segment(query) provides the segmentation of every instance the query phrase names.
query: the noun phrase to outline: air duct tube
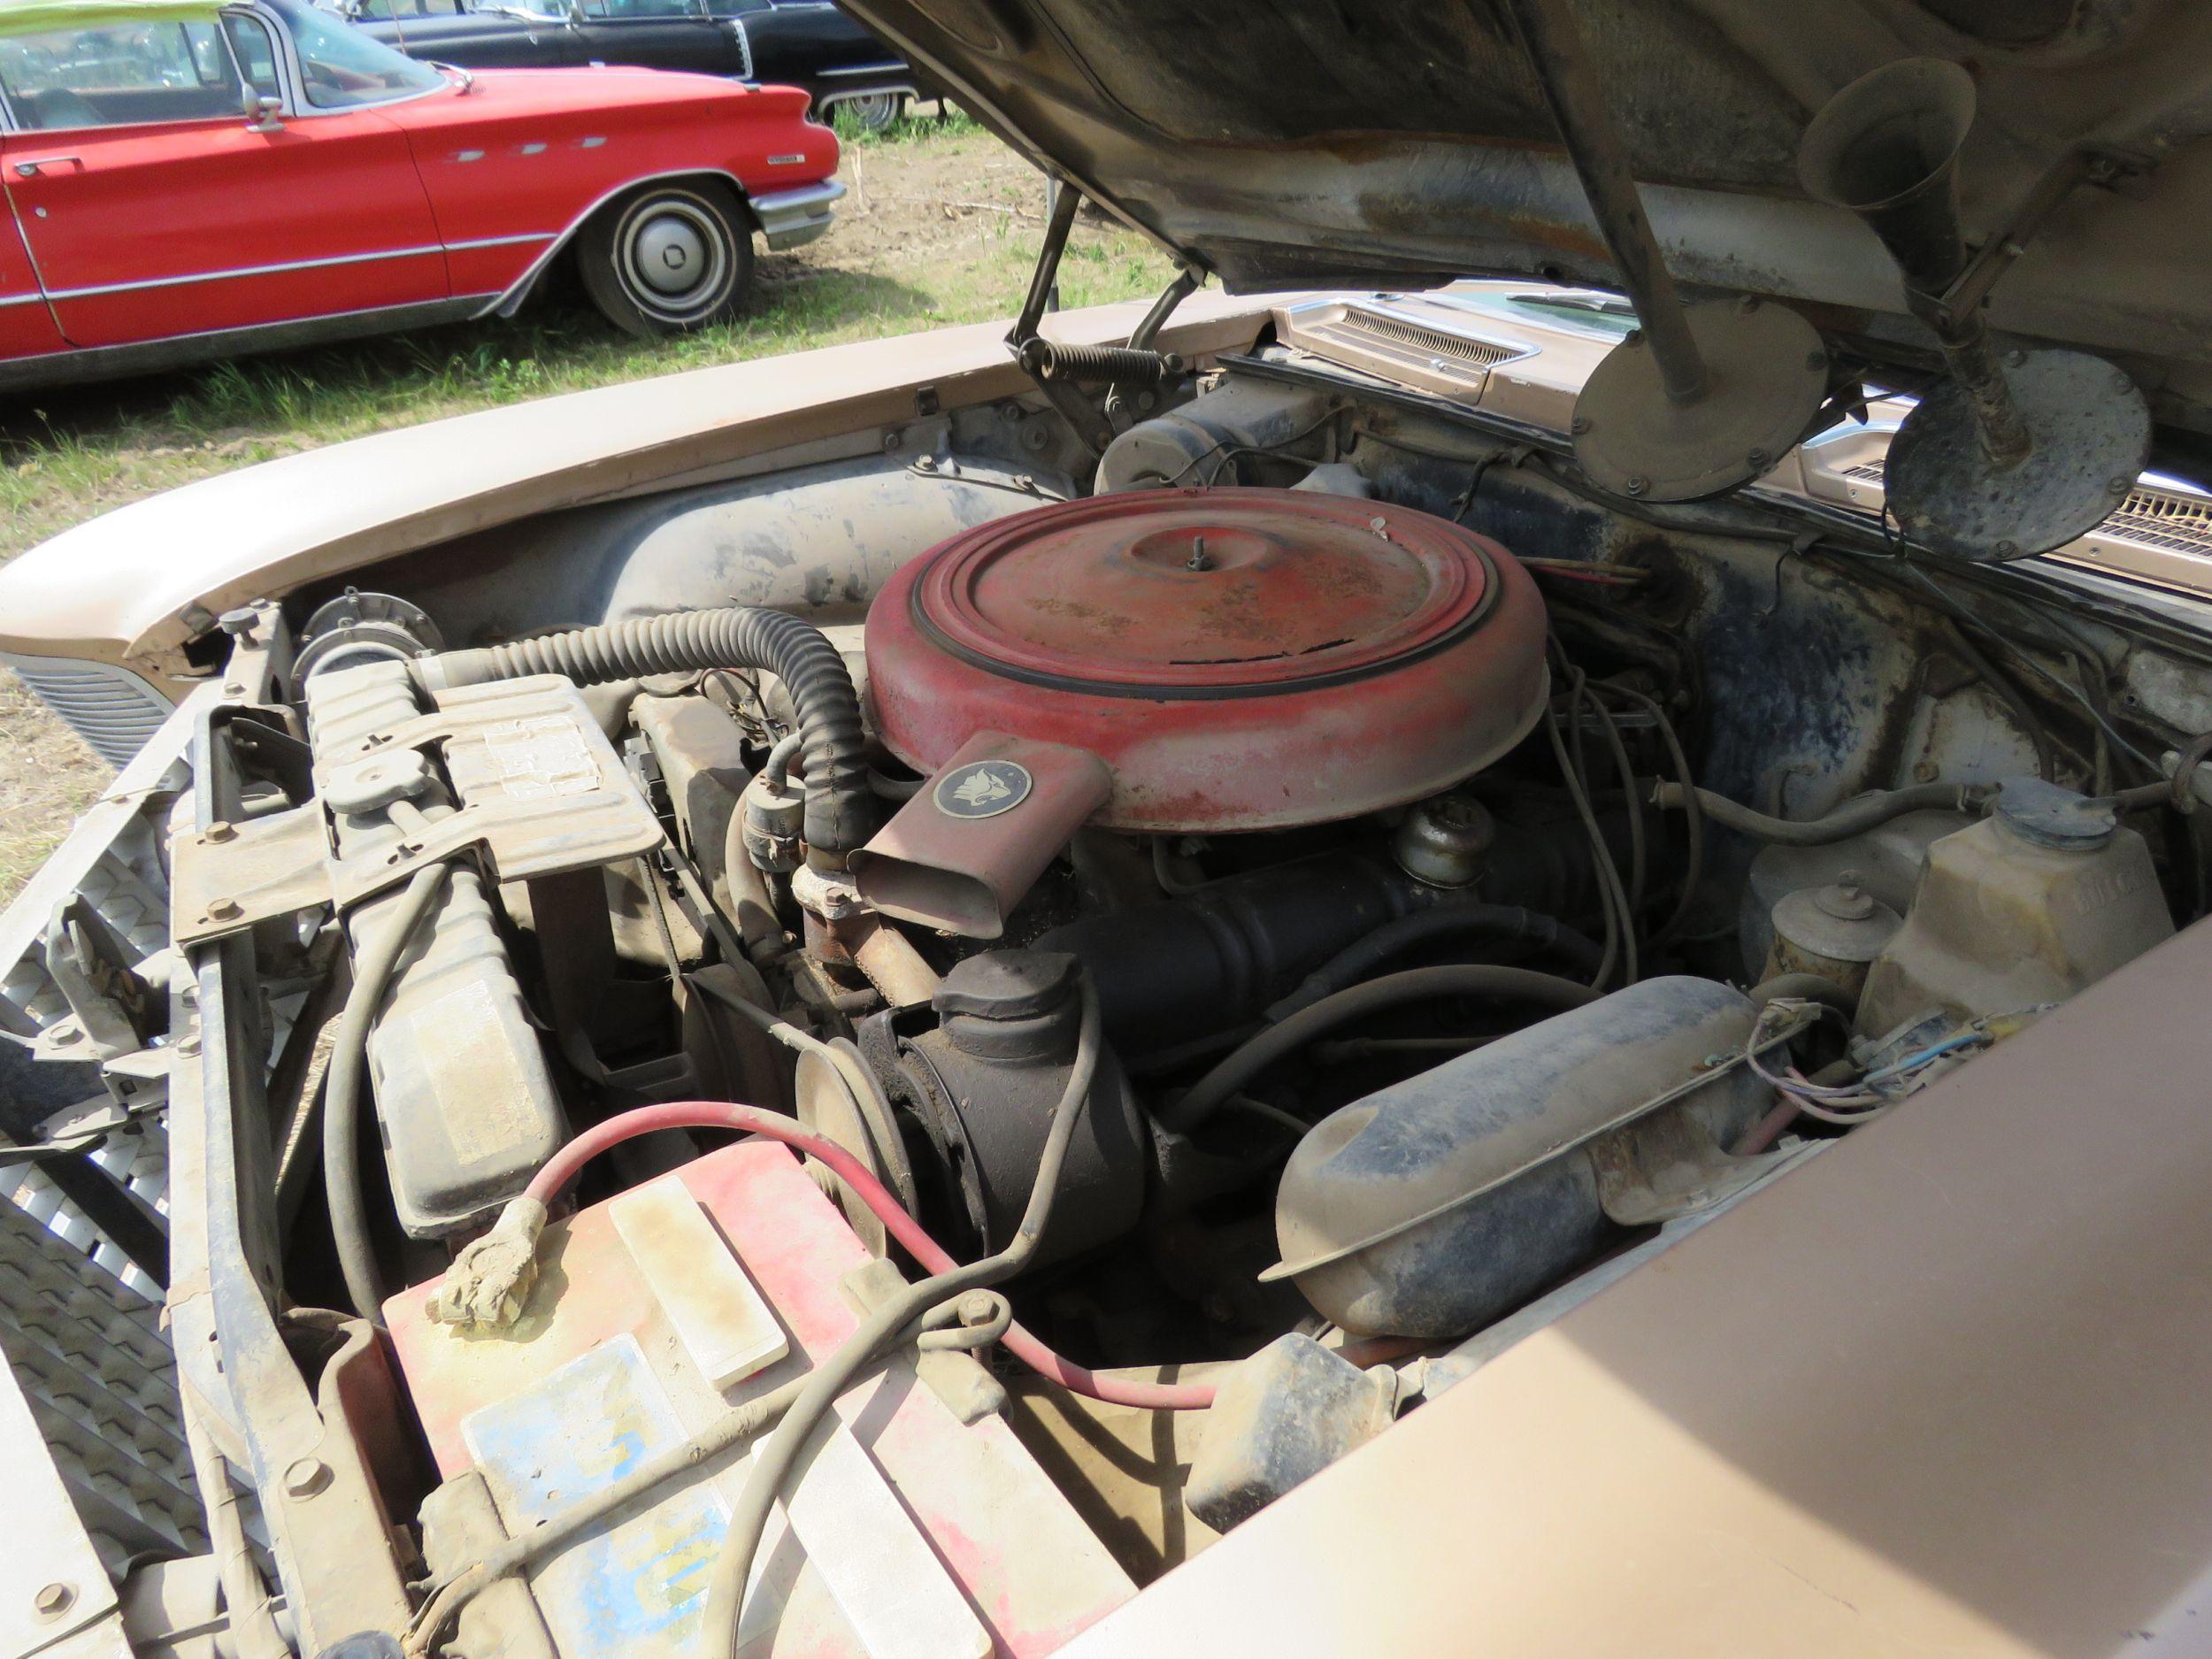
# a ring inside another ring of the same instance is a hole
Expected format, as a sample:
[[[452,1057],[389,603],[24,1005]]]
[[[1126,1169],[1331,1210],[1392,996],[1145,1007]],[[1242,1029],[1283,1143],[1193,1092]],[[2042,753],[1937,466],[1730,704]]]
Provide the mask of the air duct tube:
[[[1339,1110],[1310,1130],[1289,1161],[1278,1188],[1275,1225],[1284,1260],[1262,1278],[1292,1278],[1317,1310],[1351,1333],[1443,1340],[1490,1323],[1594,1256],[1621,1218],[1651,1219],[1651,1180],[1717,1157],[1769,1105],[1771,1093],[1747,1067],[1708,1063],[1742,1051],[1757,1013],[1750,999],[1722,983],[1684,976],[1652,979],[1539,1023]]]
[[[734,607],[640,618],[487,648],[448,651],[417,661],[422,685],[433,690],[549,673],[565,676],[581,687],[664,673],[749,667],[773,673],[783,682],[796,712],[807,787],[803,834],[809,849],[837,864],[867,840],[874,826],[875,803],[866,780],[860,702],[842,657],[820,630],[794,615],[759,607]]]

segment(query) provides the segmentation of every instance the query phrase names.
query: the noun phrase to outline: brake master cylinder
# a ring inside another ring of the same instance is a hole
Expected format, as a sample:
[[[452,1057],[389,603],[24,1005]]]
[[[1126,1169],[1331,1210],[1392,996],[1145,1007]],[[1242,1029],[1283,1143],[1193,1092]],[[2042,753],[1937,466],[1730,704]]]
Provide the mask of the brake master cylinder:
[[[2119,825],[2114,806],[2032,778],[2005,782],[1989,818],[1934,841],[1904,925],[1870,970],[1857,1023],[1863,1033],[1879,1036],[1905,1022],[1935,1013],[1969,1020],[2061,1002],[2173,934],[2173,926],[2145,839]]]

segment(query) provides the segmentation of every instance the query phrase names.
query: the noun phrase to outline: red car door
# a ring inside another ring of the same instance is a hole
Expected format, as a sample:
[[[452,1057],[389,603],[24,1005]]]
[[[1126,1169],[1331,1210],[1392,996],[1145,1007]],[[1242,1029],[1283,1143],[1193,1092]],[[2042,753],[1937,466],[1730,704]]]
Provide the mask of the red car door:
[[[408,95],[281,53],[266,18],[233,12],[219,34],[211,22],[178,21],[59,31],[14,86],[0,77],[17,127],[5,150],[6,188],[62,332],[77,347],[100,347],[439,301],[449,293],[438,229],[403,133],[364,100]],[[257,123],[245,111],[255,96],[281,100],[282,108]],[[433,75],[412,96],[445,96],[444,81]]]

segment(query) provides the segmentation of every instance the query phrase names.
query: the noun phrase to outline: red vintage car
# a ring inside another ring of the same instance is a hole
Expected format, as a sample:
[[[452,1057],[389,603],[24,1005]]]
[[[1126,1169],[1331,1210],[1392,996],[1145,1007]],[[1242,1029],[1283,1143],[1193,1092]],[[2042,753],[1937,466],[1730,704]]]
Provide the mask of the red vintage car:
[[[134,373],[239,353],[513,311],[558,258],[572,257],[595,304],[625,330],[649,337],[689,329],[731,316],[748,291],[755,231],[780,249],[818,236],[841,194],[835,136],[807,118],[804,93],[651,71],[593,68],[469,73],[416,61],[296,0],[0,0],[0,180],[11,223],[0,223],[0,389]]]

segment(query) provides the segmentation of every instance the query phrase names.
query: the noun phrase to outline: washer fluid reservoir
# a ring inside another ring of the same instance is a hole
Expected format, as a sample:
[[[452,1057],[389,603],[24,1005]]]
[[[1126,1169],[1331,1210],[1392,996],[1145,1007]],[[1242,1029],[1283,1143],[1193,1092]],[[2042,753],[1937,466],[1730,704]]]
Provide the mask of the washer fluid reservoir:
[[[1934,841],[1904,925],[1870,970],[1857,1022],[1861,1033],[1877,1038],[1909,1021],[1937,1013],[1963,1021],[2061,1002],[2172,934],[2174,927],[2144,837],[2119,825],[2114,806],[2031,778],[2005,782],[1989,818]]]

